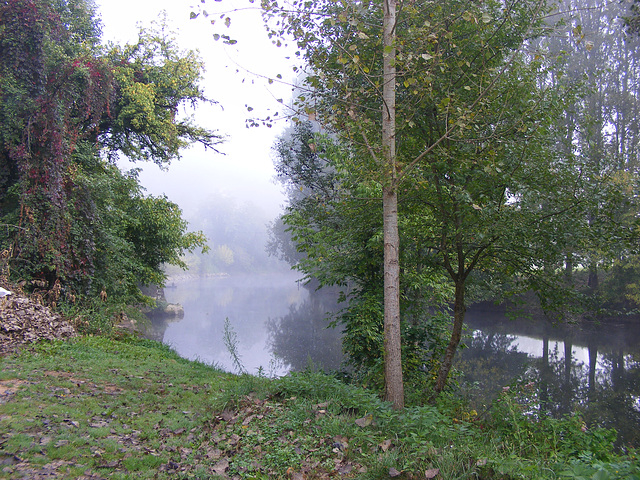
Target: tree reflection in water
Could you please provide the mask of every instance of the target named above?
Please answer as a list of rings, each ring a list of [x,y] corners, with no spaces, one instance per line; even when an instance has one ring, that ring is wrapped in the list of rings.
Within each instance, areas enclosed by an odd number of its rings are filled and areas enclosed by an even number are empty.
[[[333,328],[329,327],[331,317],[341,308],[337,303],[338,293],[331,289],[310,290],[308,298],[303,303],[291,305],[287,314],[281,317],[270,318],[267,323],[269,342],[273,356],[281,360],[294,371],[299,371],[311,367],[328,371],[339,370],[343,359],[340,327]]]
[[[502,313],[483,310],[469,316],[472,334],[467,341],[468,348],[460,351],[457,367],[462,373],[460,379],[461,388],[478,411],[491,402],[503,388],[515,380],[534,381],[538,388],[538,398],[541,411],[556,417],[577,413],[589,425],[617,429],[619,436],[619,446],[640,446],[640,334],[637,324],[625,323],[613,324],[553,325],[541,319],[510,321]]]
[[[571,325],[563,324],[553,325],[539,316],[530,320],[508,320],[504,312],[493,307],[483,309],[481,305],[469,308],[467,319],[469,326],[468,347],[457,353],[457,369],[463,373],[458,379],[463,393],[469,396],[473,408],[480,412],[504,387],[519,378],[536,383],[538,400],[543,410],[556,417],[577,412],[588,424],[617,428],[623,444],[640,447],[640,322]],[[273,355],[286,366],[277,372],[306,369],[310,364],[325,370],[338,370],[343,359],[340,328],[328,328],[330,316],[342,307],[336,303],[337,293],[329,289],[307,291],[295,283],[295,276],[260,276],[200,279],[181,282],[167,292],[169,302],[182,304],[185,312],[184,319],[154,320],[152,336],[172,345],[180,355],[224,366],[229,356],[222,342],[224,321],[227,317],[238,334],[242,358],[250,373],[255,373],[258,366],[267,368]]]

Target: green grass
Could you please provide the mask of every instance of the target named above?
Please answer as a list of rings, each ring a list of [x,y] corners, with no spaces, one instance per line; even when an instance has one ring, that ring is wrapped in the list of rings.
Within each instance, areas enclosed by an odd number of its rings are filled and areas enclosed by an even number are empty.
[[[504,397],[492,420],[482,424],[456,402],[446,400],[437,406],[412,407],[397,413],[371,393],[318,372],[306,372],[272,380],[246,375],[234,376],[198,362],[186,361],[160,343],[134,338],[80,337],[67,342],[40,344],[32,350],[0,360],[0,386],[8,391],[0,410],[0,478],[35,478],[46,475],[57,478],[240,478],[244,479],[301,478],[419,479],[432,475],[441,479],[506,479],[527,478],[640,479],[640,466],[634,452],[623,456],[614,454],[609,432],[583,432],[577,420],[532,422],[522,414],[518,396]]]

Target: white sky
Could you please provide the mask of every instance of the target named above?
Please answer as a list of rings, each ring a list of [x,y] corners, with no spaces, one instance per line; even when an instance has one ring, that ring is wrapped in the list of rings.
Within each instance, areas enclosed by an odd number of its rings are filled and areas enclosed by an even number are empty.
[[[273,78],[279,73],[286,79],[293,77],[287,61],[285,49],[273,46],[267,36],[257,9],[259,2],[252,4],[247,0],[208,0],[202,5],[199,0],[96,0],[103,25],[103,40],[121,44],[136,41],[139,24],[147,28],[163,9],[167,12],[170,28],[178,32],[178,45],[184,50],[197,49],[205,63],[206,73],[202,85],[207,96],[219,102],[219,106],[206,106],[196,111],[196,119],[199,124],[228,136],[228,140],[219,148],[227,154],[224,156],[196,147],[183,151],[183,159],[172,164],[168,172],[163,172],[153,165],[145,166],[140,178],[149,193],[156,195],[164,193],[183,208],[188,219],[190,211],[203,203],[213,193],[222,192],[242,202],[251,201],[272,217],[276,215],[284,201],[279,188],[273,181],[272,147],[277,136],[286,125],[281,121],[271,129],[264,127],[246,129],[244,120],[250,116],[245,105],[255,108],[252,113],[273,114],[282,106],[275,100],[281,98],[287,105],[291,95],[291,87],[276,82],[272,84],[250,72]],[[241,11],[229,12],[232,27],[226,30],[218,16],[210,13],[228,11],[239,6]],[[229,46],[213,39],[214,32],[229,34],[239,42],[235,45]],[[211,15],[190,20],[190,13],[201,7]],[[217,21],[214,27],[210,22],[214,17]]]

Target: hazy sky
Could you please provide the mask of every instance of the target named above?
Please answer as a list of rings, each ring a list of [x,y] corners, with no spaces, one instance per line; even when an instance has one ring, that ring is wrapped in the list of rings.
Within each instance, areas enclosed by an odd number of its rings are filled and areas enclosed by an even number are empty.
[[[197,147],[185,150],[181,160],[173,163],[166,173],[151,165],[145,166],[140,180],[150,194],[164,194],[182,207],[188,218],[190,210],[204,202],[209,195],[222,192],[242,202],[251,201],[270,215],[275,216],[283,202],[279,186],[273,183],[272,147],[277,136],[286,125],[282,121],[273,127],[245,128],[245,119],[251,115],[247,110],[247,105],[254,108],[253,113],[273,113],[283,106],[276,101],[281,98],[287,104],[291,95],[291,87],[277,82],[270,84],[262,76],[274,78],[280,73],[285,78],[292,78],[284,49],[273,46],[267,36],[258,11],[248,0],[208,0],[202,5],[199,0],[96,0],[103,23],[103,40],[119,43],[133,42],[137,38],[138,24],[147,27],[165,10],[168,15],[170,29],[178,31],[178,43],[181,49],[198,49],[206,67],[205,80],[202,84],[206,95],[217,101],[219,105],[201,107],[196,113],[198,123],[228,136],[228,141],[219,148],[227,154],[223,156]],[[214,32],[227,33],[239,41],[235,46],[229,46],[213,39]],[[219,14],[190,20],[190,13],[200,8]],[[219,16],[223,11],[228,11],[232,26],[227,30]],[[230,12],[234,7],[241,7],[240,11]],[[210,24],[211,18],[216,20],[215,27]]]

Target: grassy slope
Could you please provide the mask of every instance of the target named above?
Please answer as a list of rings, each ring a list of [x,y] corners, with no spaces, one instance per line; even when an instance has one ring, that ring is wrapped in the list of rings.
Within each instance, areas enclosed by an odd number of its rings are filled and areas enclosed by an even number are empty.
[[[0,478],[288,478],[292,479],[355,478],[533,478],[640,478],[638,461],[633,454],[621,458],[609,453],[610,443],[605,434],[581,432],[574,422],[530,426],[523,417],[489,426],[452,418],[466,416],[464,411],[431,407],[412,408],[396,414],[369,392],[342,384],[330,377],[317,373],[306,373],[275,380],[226,374],[202,364],[182,359],[165,346],[151,341],[128,338],[83,337],[67,342],[41,344],[32,350],[0,361],[0,470]],[[501,414],[503,419],[518,410],[507,408]]]

